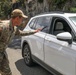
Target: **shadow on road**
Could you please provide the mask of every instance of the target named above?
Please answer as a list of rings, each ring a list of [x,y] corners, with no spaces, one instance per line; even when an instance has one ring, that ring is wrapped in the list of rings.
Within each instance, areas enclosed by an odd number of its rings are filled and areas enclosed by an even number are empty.
[[[15,64],[17,68],[21,74],[22,75],[53,75],[51,74],[39,65],[37,63],[35,66],[31,67],[26,66],[23,59],[21,59],[17,61],[16,60]]]
[[[17,61],[16,60],[15,64],[18,70],[21,74],[22,75],[53,75],[47,71],[39,65],[37,64],[34,65],[36,66],[30,67],[26,66],[23,59],[21,59]],[[15,49],[20,49],[21,47],[21,37],[14,37],[9,46],[7,47],[17,50]]]

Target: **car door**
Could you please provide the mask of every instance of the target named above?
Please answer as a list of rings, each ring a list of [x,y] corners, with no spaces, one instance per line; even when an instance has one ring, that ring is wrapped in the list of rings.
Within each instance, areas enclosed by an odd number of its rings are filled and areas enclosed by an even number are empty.
[[[34,56],[38,58],[43,61],[44,59],[44,52],[43,47],[44,43],[44,39],[47,33],[48,33],[49,27],[51,21],[49,20],[52,19],[48,16],[49,17],[46,16],[41,17],[36,18],[37,20],[35,26],[34,30],[35,29],[41,28],[42,30],[40,32],[36,33],[33,35],[29,36],[29,41],[31,46],[31,50],[33,51],[31,51],[33,55]]]
[[[75,53],[75,46],[71,44],[68,44],[68,42],[59,40],[57,39],[56,35],[63,32],[67,32],[71,33],[72,31],[70,27],[66,21],[64,19],[60,18],[55,18],[53,21],[52,25],[50,26],[52,27],[51,30],[50,34],[47,34],[45,38],[44,48],[45,56],[45,63],[56,70],[57,71],[63,74],[64,75],[75,75],[75,65],[76,67],[75,62],[76,61],[75,58],[76,58],[75,55],[76,51]],[[58,25],[56,28],[56,23]]]

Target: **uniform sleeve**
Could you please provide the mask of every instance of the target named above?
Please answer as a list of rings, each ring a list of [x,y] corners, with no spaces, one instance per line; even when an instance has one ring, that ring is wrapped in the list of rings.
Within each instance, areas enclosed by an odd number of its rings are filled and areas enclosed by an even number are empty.
[[[37,32],[33,31],[22,31],[17,28],[16,34],[14,35],[20,36],[24,36],[31,35]]]

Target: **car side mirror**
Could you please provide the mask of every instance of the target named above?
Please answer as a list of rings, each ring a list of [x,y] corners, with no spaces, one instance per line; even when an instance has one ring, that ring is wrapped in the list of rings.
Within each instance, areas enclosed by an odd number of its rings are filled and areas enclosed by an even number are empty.
[[[57,34],[57,36],[56,36],[58,40],[67,41],[70,45],[72,42],[72,35],[68,32],[64,32]]]

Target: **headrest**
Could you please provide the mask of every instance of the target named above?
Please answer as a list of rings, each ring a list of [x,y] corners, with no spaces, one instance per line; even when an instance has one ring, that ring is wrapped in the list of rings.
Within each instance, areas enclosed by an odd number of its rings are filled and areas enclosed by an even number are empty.
[[[61,22],[57,22],[56,24],[56,28],[54,29],[63,29],[63,23]]]

